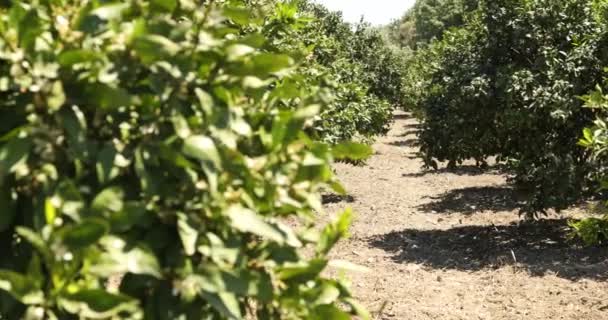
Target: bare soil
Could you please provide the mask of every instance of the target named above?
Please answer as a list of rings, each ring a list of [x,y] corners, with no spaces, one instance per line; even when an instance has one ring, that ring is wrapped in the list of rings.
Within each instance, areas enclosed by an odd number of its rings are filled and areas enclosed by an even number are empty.
[[[608,249],[584,247],[568,238],[568,219],[584,214],[584,208],[550,215],[547,219],[532,223],[522,223],[518,213],[516,198],[497,169],[480,170],[470,165],[453,170],[423,171],[420,160],[416,158],[416,121],[407,114],[398,113],[391,131],[374,145],[376,153],[364,166],[336,165],[337,174],[349,191],[350,197],[325,197],[327,210],[334,213],[350,205],[357,213],[350,238],[339,245],[332,258],[346,260],[367,267],[370,271],[348,274],[355,294],[378,319],[574,319],[608,320]]]

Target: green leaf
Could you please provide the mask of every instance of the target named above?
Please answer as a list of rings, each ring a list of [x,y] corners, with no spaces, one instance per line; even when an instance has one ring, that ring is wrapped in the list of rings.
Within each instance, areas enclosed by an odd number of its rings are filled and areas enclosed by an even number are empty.
[[[330,186],[334,192],[335,192],[339,195],[347,195],[347,192],[345,188],[341,183],[337,181],[333,181]]]
[[[47,103],[50,110],[55,111],[59,109],[66,101],[66,97],[64,91],[62,83],[59,81],[54,81],[51,87],[51,90],[47,99]]]
[[[84,113],[76,106],[72,106],[71,109],[64,108],[59,112],[61,124],[66,133],[67,140],[73,151],[74,158],[79,159],[89,159],[89,147],[87,139],[87,125]]]
[[[181,152],[177,151],[170,146],[165,145],[161,145],[159,149],[159,157],[160,157],[168,162],[173,164],[180,168],[191,169],[195,168],[196,164],[190,160],[185,157]]]
[[[29,153],[32,146],[31,140],[27,138],[21,138],[17,139],[13,139],[8,142],[0,147],[0,185],[2,185],[4,179],[9,173],[13,173],[19,165],[23,164],[27,159]]]
[[[44,212],[45,210],[45,217],[47,225],[53,225],[57,216],[57,211],[54,205],[53,206],[53,202],[50,198],[46,198],[45,201]]]
[[[249,46],[241,44],[232,44],[226,48],[226,53],[229,60],[236,60],[247,55],[251,54],[256,51],[255,50],[255,49]]]
[[[142,245],[137,245],[133,246],[128,244],[124,239],[114,236],[105,236],[99,242],[104,251],[97,256],[91,257],[91,265],[90,269],[92,273],[102,277],[109,277],[114,275],[128,273],[144,275],[149,275],[158,278],[162,278],[160,265],[153,251]]]
[[[266,86],[270,83],[265,81],[264,81],[256,77],[250,76],[245,76],[242,81],[243,87],[253,89],[258,89]]]
[[[351,160],[358,161],[367,159],[373,155],[373,150],[371,146],[359,143],[351,142],[344,142],[339,144],[332,147],[332,153],[335,159],[340,160]]]
[[[262,53],[256,55],[252,57],[252,61],[255,71],[257,75],[265,75],[270,73],[274,73],[288,68],[293,64],[293,60],[290,56],[281,54]]]
[[[222,163],[220,155],[214,141],[210,138],[206,136],[198,135],[194,135],[196,136],[191,136],[185,139],[183,149],[184,154],[190,157],[197,159],[201,161],[210,163],[214,165],[218,169],[222,168]]]
[[[85,248],[95,243],[109,231],[109,227],[108,223],[101,219],[91,218],[83,221],[75,225],[67,227],[62,231],[62,241],[68,246],[74,249],[78,249]]]
[[[232,206],[227,210],[227,214],[231,221],[230,223],[232,227],[242,232],[251,233],[276,242],[282,244],[286,242],[286,238],[279,228],[265,221],[264,218],[253,211],[240,206]]]
[[[251,125],[243,119],[238,118],[230,121],[230,128],[236,133],[242,136],[250,136],[252,132]]]
[[[241,25],[245,25],[249,24],[251,15],[251,10],[247,8],[225,7],[224,9],[223,7],[223,12],[224,16],[230,19],[234,22]]]
[[[368,320],[372,319],[371,315],[370,314],[360,303],[355,300],[351,298],[347,298],[344,302],[351,306],[352,310],[353,310],[354,314],[361,318],[361,320]]]
[[[588,142],[592,142],[593,140],[593,134],[591,129],[589,128],[585,128],[583,129],[583,133],[584,139]]]
[[[303,107],[297,109],[293,116],[293,119],[300,123],[315,116],[320,113],[321,107],[322,106],[315,104],[311,105],[310,105]]]
[[[304,124],[307,120],[318,114],[321,106],[314,104],[299,108],[295,111],[289,111],[281,112],[278,116],[278,118],[273,125],[272,130],[272,145],[275,149],[279,147],[284,146],[296,139],[301,132]]]
[[[129,230],[134,226],[142,221],[146,215],[147,212],[144,204],[137,202],[125,202],[123,208],[119,211],[115,211],[110,213],[110,220],[113,231],[121,232],[125,232]]]
[[[159,182],[156,175],[147,168],[145,163],[144,154],[148,154],[148,151],[144,151],[140,146],[135,149],[135,158],[134,165],[136,174],[140,181],[141,188],[147,195],[154,194],[158,191],[159,185],[158,187]]]
[[[27,273],[28,278],[35,283],[36,287],[41,288],[44,284],[45,279],[45,275],[42,270],[42,266],[39,254],[33,253],[28,264]]]
[[[41,289],[37,287],[34,280],[24,275],[8,270],[4,270],[0,269],[0,290],[3,290],[7,292],[16,299],[21,302],[28,305],[35,304],[40,304],[44,303],[44,294]]]
[[[340,290],[330,283],[324,283],[322,286],[320,291],[314,303],[316,305],[326,305],[334,303],[340,296]]]
[[[224,292],[230,292],[240,296],[244,296],[255,297],[261,301],[267,302],[271,300],[273,295],[272,281],[268,275],[251,270],[223,270],[217,267],[209,265],[203,269],[203,274],[197,274],[195,278],[201,288],[211,293]]]
[[[137,312],[139,310],[137,300],[127,296],[119,294],[114,294],[99,290],[84,290],[71,294],[66,294],[60,297],[60,303],[68,312],[90,319],[106,319],[114,317],[124,313],[128,314]]]
[[[174,11],[177,5],[177,0],[151,0],[151,3],[152,7],[156,9],[161,11],[172,12]]]
[[[96,16],[104,20],[111,20],[115,19],[120,18],[125,10],[129,8],[129,3],[113,3],[115,4],[110,4],[99,7],[90,12],[90,15]]]
[[[335,320],[351,320],[351,318],[348,314],[341,310],[337,307],[332,305],[321,305],[314,309],[313,315],[310,320],[324,320],[328,319]]]
[[[198,229],[192,226],[192,221],[183,213],[178,213],[178,230],[180,238],[184,247],[185,253],[189,256],[193,256],[196,252],[196,246],[198,239],[199,234]]]
[[[272,301],[273,297],[273,284],[271,279],[269,275],[265,273],[261,273],[249,270],[245,270],[238,274],[233,278],[243,282],[246,288],[245,295],[254,297],[263,303],[268,303]]]
[[[202,292],[201,295],[210,305],[228,319],[239,320],[243,318],[240,309],[240,305],[238,300],[234,294],[228,292],[212,293],[206,292]]]
[[[85,207],[85,203],[80,192],[77,188],[73,181],[69,180],[63,180],[57,187],[55,196],[59,197],[61,201],[61,205],[57,210],[56,214],[64,214],[68,216],[75,221],[79,221],[82,217],[82,213]],[[51,201],[48,205],[52,205]]]
[[[179,45],[165,37],[158,35],[144,35],[137,38],[133,41],[133,46],[138,55],[144,63],[148,64],[171,57],[177,54],[182,49]]]
[[[207,116],[211,116],[213,113],[214,101],[212,96],[208,93],[199,88],[195,88],[195,93],[198,99],[202,109],[204,111]]]
[[[106,145],[99,153],[97,157],[96,169],[98,181],[102,184],[106,184],[118,176],[120,172],[119,168],[115,166],[115,160],[118,154],[118,153],[114,147],[110,145]]]
[[[108,111],[114,110],[120,107],[129,106],[131,103],[131,98],[129,94],[126,90],[99,83],[89,84],[85,87],[83,99],[92,105]]]
[[[46,241],[37,233],[30,229],[23,227],[16,227],[16,233],[24,239],[41,254],[47,267],[50,268],[54,260],[54,256],[48,246]]]
[[[327,225],[322,232],[319,240],[317,244],[317,253],[321,255],[326,255],[334,246],[341,238],[345,237],[348,233],[348,229],[352,221],[352,209],[348,208],[338,217],[336,221]]]
[[[314,259],[306,263],[303,262],[299,263],[290,263],[280,268],[278,274],[280,279],[287,281],[292,281],[300,283],[304,283],[310,280],[314,279],[324,270],[327,265],[327,261],[323,259]]]
[[[96,212],[108,216],[112,212],[118,212],[122,210],[124,206],[124,192],[122,188],[118,187],[109,187],[100,192],[94,199],[91,205],[91,209]]]
[[[76,49],[72,50],[63,51],[58,57],[58,61],[62,66],[67,67],[72,66],[76,64],[96,61],[100,58],[100,54],[96,52],[91,50],[81,49]]]
[[[188,138],[192,133],[189,126],[187,121],[184,116],[180,114],[176,114],[171,118],[176,135],[181,138],[184,139]]]
[[[34,50],[36,40],[42,33],[44,29],[40,18],[38,15],[36,10],[32,9],[27,12],[22,18],[19,22],[18,31],[18,37],[20,45],[30,51]]]
[[[230,245],[226,244],[223,240],[216,235],[209,232],[205,234],[208,244],[203,244],[199,246],[197,250],[203,255],[208,257],[215,262],[219,264],[225,263],[231,265],[235,264],[239,256],[240,252],[240,248],[236,244]]]
[[[239,43],[247,45],[251,47],[258,48],[262,48],[267,41],[267,39],[263,34],[259,33],[252,33],[243,36],[238,39]]]
[[[0,136],[0,142],[7,142],[13,139],[15,139],[19,137],[19,135],[27,129],[27,126],[20,126],[15,128],[14,128]]]

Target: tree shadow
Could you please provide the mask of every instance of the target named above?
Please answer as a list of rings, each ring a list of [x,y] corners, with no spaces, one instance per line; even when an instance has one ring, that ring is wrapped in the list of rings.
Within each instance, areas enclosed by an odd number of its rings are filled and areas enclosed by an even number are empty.
[[[420,131],[416,129],[406,129],[405,131],[397,135],[397,137],[406,137],[411,135],[415,135]]]
[[[349,195],[341,195],[332,193],[330,194],[323,194],[322,197],[322,204],[331,204],[344,202],[348,203],[352,203],[356,200],[353,196]]]
[[[386,143],[389,145],[400,147],[417,147],[418,145],[418,140],[416,139],[407,139],[403,140],[400,140]]]
[[[406,123],[408,124],[404,124],[403,127],[406,130],[414,130],[418,131],[418,130],[423,127],[418,123]]]
[[[373,237],[368,240],[371,245],[393,254],[392,259],[399,263],[417,263],[436,269],[452,269],[466,271],[477,271],[485,269],[495,269],[505,265],[514,265],[523,268],[534,276],[542,276],[548,273],[552,273],[559,277],[572,280],[584,278],[608,279],[608,247],[584,247],[578,242],[570,241],[568,222],[565,218],[558,220],[545,220],[505,226],[472,226],[460,227],[447,230],[419,230],[409,229]]]
[[[393,119],[398,120],[404,120],[413,119],[415,118],[412,114],[408,113],[398,113],[393,115]]]
[[[444,168],[429,170],[424,170],[419,172],[413,173],[403,174],[402,177],[420,177],[425,176],[431,174],[440,174],[449,173],[461,176],[474,176],[479,175],[496,172],[501,168],[497,166],[482,167],[474,165],[463,165],[453,168],[444,167]]]
[[[495,211],[510,211],[521,207],[512,188],[505,186],[492,186],[490,187],[473,187],[451,190],[438,196],[426,197],[433,200],[432,202],[420,205],[418,208],[427,213],[453,213],[472,214],[476,212],[488,210]]]

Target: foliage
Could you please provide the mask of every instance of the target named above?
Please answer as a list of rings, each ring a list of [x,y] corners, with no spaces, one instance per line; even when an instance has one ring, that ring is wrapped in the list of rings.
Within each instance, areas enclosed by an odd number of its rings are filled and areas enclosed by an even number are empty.
[[[431,59],[431,65],[417,73],[430,78],[418,80],[426,87],[418,88],[424,110],[424,120],[421,124],[420,139],[420,150],[424,157],[426,163],[436,168],[436,161],[450,161],[450,167],[467,159],[473,158],[481,162],[488,156],[496,153],[498,145],[494,133],[495,127],[493,109],[486,107],[492,104],[492,97],[489,93],[491,84],[485,72],[489,66],[489,62],[484,61],[482,44],[487,40],[487,35],[483,33],[481,25],[470,25],[471,30],[455,30],[447,34],[442,41],[431,47],[424,59]],[[429,74],[422,74],[425,69]]]
[[[389,28],[392,40],[398,43],[402,46],[407,46],[413,49],[424,47],[433,40],[442,40],[444,32],[454,27],[459,27],[465,24],[468,14],[478,8],[479,0],[418,0],[411,9],[406,12],[403,17],[389,24]]]
[[[301,10],[316,19],[297,36],[306,44],[315,48],[309,61],[315,73],[309,77],[310,81],[316,81],[320,87],[329,89],[332,93],[327,101],[328,105],[317,127],[325,140],[331,142],[354,139],[369,140],[375,136],[386,132],[392,117],[392,107],[402,104],[402,76],[403,62],[400,55],[393,51],[385,41],[380,31],[362,23],[353,26],[343,21],[341,13],[329,11],[321,5],[304,1],[300,4]]]
[[[290,30],[301,28],[306,19],[299,19],[292,4],[267,1],[228,1],[219,3],[187,0],[120,1],[43,0],[13,3],[0,9],[0,195],[3,208],[0,220],[0,319],[224,319],[349,319],[349,313],[367,317],[342,282],[320,276],[328,264],[327,252],[344,236],[351,217],[349,210],[323,229],[316,228],[314,212],[320,209],[318,190],[327,185],[342,189],[332,178],[330,147],[307,137],[316,133],[311,125],[323,101],[319,89],[308,84],[307,52],[285,39]]]
[[[600,218],[594,217],[588,218],[578,221],[574,221],[569,224],[574,229],[574,234],[584,241],[586,245],[591,245],[604,244],[608,238],[608,217],[605,216]]]
[[[411,105],[423,119],[420,137],[422,155],[428,165],[435,166],[435,160],[448,161],[454,166],[471,157],[482,164],[487,157],[494,155],[507,163],[509,172],[518,191],[527,197],[524,211],[531,214],[550,208],[562,209],[593,189],[587,151],[576,147],[576,138],[592,117],[590,110],[581,108],[583,103],[578,97],[591,90],[593,85],[601,80],[607,45],[605,24],[599,21],[598,3],[578,0],[502,0],[480,2],[479,9],[471,13],[462,27],[446,31],[441,41],[433,41],[428,47],[418,51],[412,65],[406,73],[406,79],[411,79],[407,89]],[[426,64],[423,68],[415,69],[422,64]]]
[[[400,93],[401,82],[400,73],[404,65],[400,55],[392,50],[382,35],[381,29],[375,28],[362,21],[353,26],[343,21],[340,12],[331,12],[317,4],[306,2],[303,5],[305,11],[311,12],[316,20],[310,27],[308,34],[313,34],[314,39],[308,39],[307,42],[315,45],[315,55],[319,63],[326,67],[332,67],[336,61],[344,60],[355,65],[360,68],[355,74],[344,75],[349,79],[361,79],[369,89],[370,93],[393,104],[398,104],[401,98]],[[351,69],[340,68],[333,71],[340,75],[340,70],[352,72]]]
[[[596,119],[593,123],[593,126],[583,130],[583,136],[579,141],[579,145],[592,152],[590,160],[594,168],[594,177],[599,183],[598,193],[604,192],[608,186],[608,96],[605,95],[601,87],[597,87],[592,93],[583,97],[587,108],[593,110],[596,115]],[[576,234],[588,244],[594,244],[603,243],[608,240],[608,212],[605,205],[599,205],[598,210],[602,217],[593,217],[570,223],[574,229]]]

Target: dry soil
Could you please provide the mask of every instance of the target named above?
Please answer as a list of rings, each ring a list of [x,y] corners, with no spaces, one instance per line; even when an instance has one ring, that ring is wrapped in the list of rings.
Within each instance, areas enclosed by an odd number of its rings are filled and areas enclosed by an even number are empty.
[[[390,132],[374,144],[376,153],[363,167],[337,163],[335,170],[349,191],[350,197],[327,197],[326,209],[333,213],[349,205],[357,212],[350,238],[339,245],[332,258],[347,260],[369,268],[368,272],[351,273],[349,277],[356,296],[373,312],[375,319],[578,319],[601,320],[608,318],[608,248],[587,248],[568,240],[568,219],[583,213],[581,209],[550,215],[547,219],[533,223],[522,223],[518,214],[517,203],[503,175],[495,169],[479,170],[470,165],[454,170],[425,171],[416,157],[416,121],[407,114],[398,113]]]

